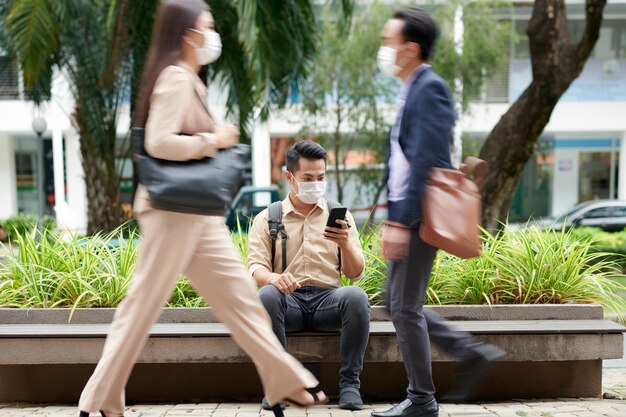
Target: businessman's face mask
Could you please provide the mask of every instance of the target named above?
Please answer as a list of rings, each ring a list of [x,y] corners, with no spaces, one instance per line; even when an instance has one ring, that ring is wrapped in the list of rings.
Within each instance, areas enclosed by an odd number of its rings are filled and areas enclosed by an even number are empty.
[[[413,60],[420,56],[420,47],[418,43],[406,41],[402,33],[405,23],[404,21],[397,19],[391,19],[384,25],[382,36],[383,44],[378,51],[377,58],[378,67],[383,74],[394,77],[402,73],[402,70]]]
[[[377,60],[378,66],[381,72],[386,75],[391,77],[395,77],[402,69],[410,59],[404,58],[401,64],[397,62],[397,58],[398,52],[406,48],[408,44],[406,43],[398,49],[394,47],[382,45],[380,48],[377,55]]]

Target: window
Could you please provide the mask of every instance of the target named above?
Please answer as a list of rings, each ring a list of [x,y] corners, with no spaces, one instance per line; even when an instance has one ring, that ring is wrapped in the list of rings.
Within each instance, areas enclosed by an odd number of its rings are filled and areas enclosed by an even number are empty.
[[[626,217],[626,206],[617,206],[619,207],[614,207],[613,217]]]
[[[0,50],[0,99],[15,99],[19,98],[18,68],[16,63],[8,56],[2,55]]]
[[[612,194],[611,190],[614,188],[612,177],[612,166],[615,162],[611,152],[580,152],[579,157],[579,170],[580,174],[579,181],[579,202],[585,201],[610,198]]]
[[[603,218],[607,217],[611,217],[613,216],[614,208],[612,207],[601,207],[603,208],[599,208],[591,210],[583,215],[582,217],[586,219]]]
[[[529,47],[528,37],[526,33],[526,27],[528,23],[528,20],[515,20],[514,25],[515,32],[518,38],[514,45],[514,51],[513,58],[530,58],[530,54]]]
[[[593,58],[602,60],[611,59],[617,59],[626,58],[626,20],[611,20],[605,19],[600,30],[600,35],[591,56]],[[586,23],[585,20],[574,20],[570,22],[570,28],[573,40],[577,42],[581,40],[584,32]]]
[[[617,59],[626,58],[626,20],[605,19],[600,30],[600,36],[596,44],[591,57],[597,59]],[[518,41],[514,44],[514,58],[530,58],[529,44],[526,29],[529,20],[516,20],[514,26],[515,32],[518,37]],[[574,42],[579,42],[582,38],[585,28],[586,23],[584,19],[568,19],[571,37]]]
[[[506,67],[486,81],[484,86],[485,96],[485,101],[488,103],[509,103],[509,63],[508,61]]]

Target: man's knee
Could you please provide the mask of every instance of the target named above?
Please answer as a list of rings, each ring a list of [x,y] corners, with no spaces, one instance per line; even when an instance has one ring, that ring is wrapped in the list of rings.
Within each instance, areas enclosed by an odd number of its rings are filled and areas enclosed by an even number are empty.
[[[283,304],[284,298],[284,294],[273,285],[267,285],[258,290],[258,295],[262,303],[266,310],[270,313],[278,308]]]
[[[354,286],[346,286],[348,287],[343,287],[337,290],[339,298],[341,299],[341,303],[344,305],[347,310],[354,311],[367,312],[369,315],[369,310],[370,306],[368,297],[364,290],[358,287]]]

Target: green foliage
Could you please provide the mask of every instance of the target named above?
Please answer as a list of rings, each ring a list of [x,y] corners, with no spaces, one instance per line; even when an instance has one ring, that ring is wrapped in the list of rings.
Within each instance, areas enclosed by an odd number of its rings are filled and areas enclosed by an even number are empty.
[[[7,219],[0,223],[4,232],[4,241],[14,241],[18,236],[32,233],[37,227],[38,218],[33,215],[19,215]],[[53,231],[56,227],[56,222],[54,217],[46,216],[44,218],[44,229],[48,231]]]
[[[81,136],[81,152],[88,196],[88,228],[90,232],[101,230],[111,230],[123,222],[119,193],[120,185],[120,176],[116,161],[117,123],[122,103],[127,97],[130,87],[132,52],[136,44],[129,42],[134,30],[144,26],[129,20],[131,16],[142,18],[157,6],[152,2],[133,2],[134,11],[129,13],[130,3],[111,0],[89,2],[74,0],[61,1],[39,0],[15,0],[0,9],[0,22],[5,28],[8,49],[19,63],[23,71],[25,87],[49,92],[53,71],[62,70],[67,76],[71,92],[77,102],[72,117]],[[33,97],[38,104],[47,98],[36,93]]]
[[[137,230],[123,226],[107,234],[100,233],[88,238],[78,236],[62,237],[52,232],[44,231],[44,238],[39,241],[37,232],[20,235],[11,243],[18,248],[16,256],[8,255],[0,268],[0,306],[19,308],[63,308],[115,307],[119,305],[126,293],[134,271],[138,250],[137,242],[139,238]],[[197,295],[187,280],[181,277],[177,283],[167,306],[193,307],[207,305]]]
[[[246,218],[247,225],[244,230],[244,225],[241,224],[242,221],[238,215],[236,220],[236,226],[235,230],[231,232],[231,237],[243,263],[247,266],[248,261],[247,257],[248,255],[249,239],[246,231],[251,230],[253,218]]]
[[[573,228],[570,233],[572,237],[578,240],[589,242],[591,246],[590,250],[593,252],[600,252],[610,254],[612,258],[621,263],[626,265],[626,236],[626,230],[618,232],[606,232],[598,228],[589,227]]]
[[[303,135],[317,137],[323,145],[334,154],[334,170],[330,176],[334,180],[338,200],[344,202],[344,188],[351,179],[358,179],[356,194],[367,201],[351,202],[373,206],[377,204],[384,186],[384,171],[376,164],[383,162],[387,146],[390,125],[395,109],[395,96],[399,88],[398,79],[382,76],[377,67],[376,56],[381,43],[381,34],[384,24],[391,16],[393,10],[403,6],[399,3],[391,4],[375,1],[361,6],[353,18],[351,26],[347,28],[335,19],[332,9],[326,7],[321,14],[323,22],[318,54],[314,61],[308,81],[299,91],[304,112]],[[477,97],[485,80],[502,70],[507,61],[511,37],[510,24],[495,17],[494,7],[506,7],[508,3],[478,2],[466,0],[455,0],[442,2],[429,2],[426,6],[432,9],[441,29],[441,35],[432,61],[433,67],[445,78],[464,111],[468,106],[470,99]],[[464,37],[462,53],[454,39],[454,16],[459,7],[463,8]],[[368,151],[370,160],[356,169],[345,167],[347,152]],[[463,84],[463,94],[455,94],[455,82],[458,78]]]
[[[593,251],[589,240],[581,240],[572,232],[541,231],[535,227],[528,227],[518,232],[483,233],[483,257],[465,260],[440,252],[436,258],[427,295],[427,304],[526,304],[599,303],[616,312],[626,311],[626,302],[617,294],[626,288],[615,279],[625,278],[614,261],[606,259],[605,254]],[[129,239],[124,239],[122,228],[108,234],[99,234],[89,238],[73,237],[65,240],[51,232],[46,232],[40,244],[35,233],[20,235],[12,242],[19,247],[17,255],[7,257],[4,266],[0,265],[0,306],[25,308],[42,307],[115,307],[123,298],[133,273],[137,256],[136,233],[130,232]],[[381,243],[380,230],[376,229],[360,235],[366,262],[365,277],[354,283],[343,277],[343,285],[353,285],[363,288],[374,305],[381,303],[388,270],[387,264],[380,255]],[[207,305],[185,278],[180,277],[167,304],[173,307],[197,307]],[[248,239],[246,234],[234,232],[231,237],[243,260],[247,257]]]
[[[613,279],[623,276],[616,262],[604,259],[604,254],[592,252],[590,242],[578,240],[571,232],[542,231],[535,227],[529,226],[517,232],[501,232],[495,235],[483,230],[483,257],[467,260],[462,260],[443,253],[439,253],[436,267],[433,272],[433,281],[441,284],[437,294],[439,304],[484,304],[599,303],[614,311],[624,311],[624,301],[616,293],[625,289]]]
[[[379,304],[382,300],[382,294],[385,288],[388,271],[387,261],[381,255],[382,240],[380,230],[380,226],[374,230],[364,233],[364,229],[360,235],[363,252],[365,257],[365,274],[359,281],[353,282],[346,277],[342,275],[342,282],[344,286],[353,285],[362,288],[368,296],[372,304]]]
[[[375,166],[375,162],[383,162],[389,132],[388,113],[388,103],[392,102],[398,85],[397,81],[379,74],[376,61],[382,27],[389,16],[389,6],[379,2],[373,2],[366,6],[353,18],[351,26],[347,27],[337,20],[332,8],[324,8],[321,13],[323,24],[318,46],[319,52],[313,63],[308,81],[299,91],[304,112],[303,124],[305,128],[302,134],[316,136],[327,149],[335,155],[331,162],[334,166],[333,178],[337,189],[337,200],[343,201],[343,189],[351,177],[360,179],[358,194],[374,194],[376,201],[366,203],[373,206],[377,203],[378,191],[384,187],[383,171]],[[375,160],[361,165],[357,171],[348,171],[345,167],[348,151],[370,151]]]
[[[137,246],[132,243],[124,243],[120,232],[116,231],[108,234],[98,234],[90,238],[74,236],[67,240],[51,232],[44,232],[43,239],[38,239],[37,233],[19,235],[13,242],[18,248],[17,255],[7,257],[0,273],[0,305],[7,307],[32,308],[70,307],[113,307],[120,303],[127,290],[135,265]],[[110,242],[117,237],[121,244],[115,245]],[[131,241],[135,236],[131,235]]]
[[[470,101],[478,96],[485,81],[502,70],[509,61],[509,50],[512,37],[510,22],[498,19],[496,15],[497,10],[501,10],[512,6],[511,2],[503,1],[448,0],[443,2],[433,2],[434,13],[441,29],[441,33],[432,62],[433,67],[447,82],[455,98],[459,100],[463,110],[467,110]],[[454,38],[454,27],[455,13],[458,7],[462,7],[464,32],[462,43],[462,54],[458,50],[458,46]],[[462,95],[457,94],[455,82],[456,78],[461,80],[463,87]]]
[[[39,103],[47,98],[38,91],[50,91],[53,70],[60,68],[67,74],[77,105],[73,118],[81,135],[81,150],[89,200],[89,232],[112,229],[123,221],[119,200],[120,172],[115,163],[115,145],[120,104],[130,96],[132,116],[159,1],[8,0],[0,2],[0,44],[20,63],[27,88],[35,87],[30,95]],[[308,72],[319,35],[317,17],[314,13],[318,2],[295,0],[268,2],[264,0],[211,0],[210,5],[224,46],[222,56],[210,69],[207,77],[229,91],[227,107],[242,127],[242,139],[246,141],[246,130],[258,109],[262,117],[267,117],[270,102],[280,105],[285,103],[294,87],[302,83]],[[331,4],[344,25],[349,22],[353,5],[353,0],[322,1]]]

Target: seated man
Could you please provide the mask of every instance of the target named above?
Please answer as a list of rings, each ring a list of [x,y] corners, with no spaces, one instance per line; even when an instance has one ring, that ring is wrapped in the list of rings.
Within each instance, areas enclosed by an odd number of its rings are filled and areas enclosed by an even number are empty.
[[[362,277],[364,270],[364,258],[358,234],[351,214],[347,212],[346,219],[336,221],[342,228],[326,227],[330,211],[329,205],[339,205],[324,199],[327,155],[323,147],[312,141],[300,141],[286,151],[287,178],[292,190],[284,201],[275,203],[257,215],[249,232],[249,271],[260,288],[259,295],[272,320],[273,329],[282,345],[286,347],[286,332],[308,330],[341,332],[340,345],[341,365],[339,382],[340,394],[339,408],[358,411],[364,406],[360,394],[360,376],[369,335],[369,302],[364,290],[354,286],[342,287],[341,272],[353,282]],[[263,408],[270,408],[264,398]]]

